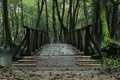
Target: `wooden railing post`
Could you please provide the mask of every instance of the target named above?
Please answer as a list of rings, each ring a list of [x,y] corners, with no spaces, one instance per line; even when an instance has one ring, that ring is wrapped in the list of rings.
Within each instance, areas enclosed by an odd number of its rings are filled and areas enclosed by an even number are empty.
[[[24,26],[25,30],[26,30],[26,34],[24,38],[18,47],[15,51],[14,56],[13,54],[12,60],[15,60],[15,58],[22,56],[28,55],[29,57],[31,54],[31,52],[37,50],[35,49],[39,49],[39,45],[40,46],[48,42],[49,39],[47,39],[48,37],[48,33],[39,29],[31,28],[30,28],[26,26]]]
[[[85,40],[84,53],[85,55],[89,55],[89,39],[90,31],[89,26],[87,26],[85,32]]]
[[[43,31],[41,31],[41,45],[43,45]]]
[[[30,29],[28,28],[26,28],[26,32],[27,38],[26,43],[27,41],[27,55],[31,55],[31,42],[30,33]]]

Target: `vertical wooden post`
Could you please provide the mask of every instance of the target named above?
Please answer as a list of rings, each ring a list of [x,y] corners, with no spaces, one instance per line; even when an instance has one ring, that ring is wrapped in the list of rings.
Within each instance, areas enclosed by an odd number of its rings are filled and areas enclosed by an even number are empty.
[[[41,31],[41,45],[43,45],[43,31]]]
[[[77,33],[77,48],[80,49],[80,36],[81,38],[80,34],[80,30],[78,30]]]
[[[85,44],[84,53],[85,55],[89,55],[89,35],[90,33],[89,26],[87,26],[85,32]]]
[[[40,37],[39,39],[40,35],[39,37],[40,33],[40,32],[39,30],[37,34],[38,36],[38,50],[40,46]]]
[[[35,43],[36,41],[36,48],[37,50],[39,46],[37,45],[39,45],[38,38],[38,31],[37,29],[35,33],[36,39]]]
[[[25,55],[31,55],[31,42],[30,33],[30,29],[28,28],[26,28],[27,36],[27,42],[26,40],[27,44],[27,54]]]
[[[72,42],[73,46],[75,46],[74,43],[75,42],[74,39],[74,30],[72,33]]]
[[[69,40],[69,44],[71,44],[71,32],[69,32],[70,36]]]

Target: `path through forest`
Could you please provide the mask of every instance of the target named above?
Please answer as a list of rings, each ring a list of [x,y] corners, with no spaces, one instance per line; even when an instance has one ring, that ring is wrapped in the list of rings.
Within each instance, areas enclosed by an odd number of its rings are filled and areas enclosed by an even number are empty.
[[[37,61],[36,63],[32,62],[37,66],[35,67],[34,68],[35,69],[37,69],[45,71],[55,71],[53,70],[60,71],[67,71],[65,70],[70,71],[99,71],[101,68],[101,66],[82,66],[88,64],[94,64],[96,65],[97,63],[97,62],[89,57],[88,55],[88,58],[78,58],[77,60],[76,56],[77,58],[77,53],[79,53],[79,57],[80,56],[84,54],[81,54],[79,50],[71,45],[69,44],[46,44],[42,46],[41,47],[39,52],[38,50],[37,57],[36,55],[33,59]],[[33,68],[34,67],[25,67],[24,68],[25,69],[33,69]],[[78,61],[82,60],[84,61],[80,62]],[[23,64],[25,63],[27,62],[23,62]],[[82,64],[83,64],[81,67],[80,65]],[[21,66],[22,64],[20,62]],[[23,67],[21,67],[22,69],[23,69]],[[18,64],[19,66],[19,63],[17,63]],[[29,61],[28,63],[30,63]],[[77,64],[81,64],[79,65]],[[92,63],[91,61],[92,60]],[[87,62],[84,62],[85,61]]]
[[[78,50],[74,47],[68,44],[47,44],[42,46],[40,51],[38,52],[37,56],[36,56],[31,60],[37,60],[36,65],[38,66],[34,67],[13,67],[9,69],[0,69],[0,80],[19,80],[17,79],[22,80],[115,80],[119,79],[119,73],[111,74],[101,74],[99,71],[99,69],[102,67],[84,66],[80,66],[76,65],[77,60],[76,55],[76,53],[80,50]],[[78,59],[82,60],[85,58],[80,58]],[[87,58],[87,60],[90,60],[90,58]],[[26,63],[25,61],[24,63]]]

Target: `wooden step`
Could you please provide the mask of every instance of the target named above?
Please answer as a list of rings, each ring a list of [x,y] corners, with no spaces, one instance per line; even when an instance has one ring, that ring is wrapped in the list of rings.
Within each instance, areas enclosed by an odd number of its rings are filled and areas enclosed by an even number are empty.
[[[32,59],[38,57],[36,56],[23,56],[24,59]]]
[[[76,60],[79,62],[96,62],[96,60]]]
[[[17,60],[20,62],[37,62],[37,60]]]
[[[76,56],[76,58],[93,58],[90,56]]]
[[[101,64],[78,64],[76,65],[83,66],[101,66]]]
[[[13,67],[36,67],[38,65],[34,64],[12,64]]]

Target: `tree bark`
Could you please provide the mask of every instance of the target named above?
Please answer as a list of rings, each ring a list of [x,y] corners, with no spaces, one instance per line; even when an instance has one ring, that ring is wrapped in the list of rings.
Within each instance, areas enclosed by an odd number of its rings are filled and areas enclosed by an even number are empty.
[[[92,27],[93,31],[92,31],[95,39],[98,43],[99,46],[101,42],[102,32],[101,26],[100,15],[100,0],[93,0],[93,15],[94,13],[93,18],[93,29]]]
[[[53,10],[52,18],[53,20],[53,33],[54,31],[53,35],[54,33],[53,42],[57,42],[57,35],[56,24],[55,11],[55,0],[53,0],[52,8]]]
[[[48,16],[48,11],[47,0],[45,0],[45,4],[46,12],[46,22],[47,32],[49,32],[49,27],[48,18],[49,14]]]
[[[8,14],[7,2],[9,1],[5,0],[2,0],[3,4],[3,18],[5,30],[6,42],[11,49],[12,49],[13,45],[13,44],[11,36],[10,28],[9,27]]]
[[[101,17],[102,27],[103,35],[104,43],[107,43],[110,39],[110,34],[108,29],[108,25],[106,17],[106,12],[105,7],[106,1],[102,0],[104,1],[101,1]]]
[[[36,28],[38,28],[39,27],[41,15],[44,7],[44,0],[42,0],[41,5],[41,9],[40,6],[40,0],[38,0],[38,16],[36,24]]]
[[[118,24],[118,6],[117,2],[113,2],[112,5],[113,3],[113,8],[112,17],[111,28],[110,32],[111,38],[114,38],[115,34],[117,30]]]
[[[68,30],[65,26],[63,22],[64,12],[65,8],[64,10],[65,6],[65,2],[63,5],[64,5],[63,8],[62,12],[62,16],[61,17],[58,5],[58,1],[56,0],[55,0],[56,8],[58,17],[60,24],[61,28],[60,26],[61,30],[60,28],[60,34],[59,39],[60,37],[60,42],[64,41],[63,40],[64,32]],[[63,34],[63,35],[62,36],[62,34]]]

